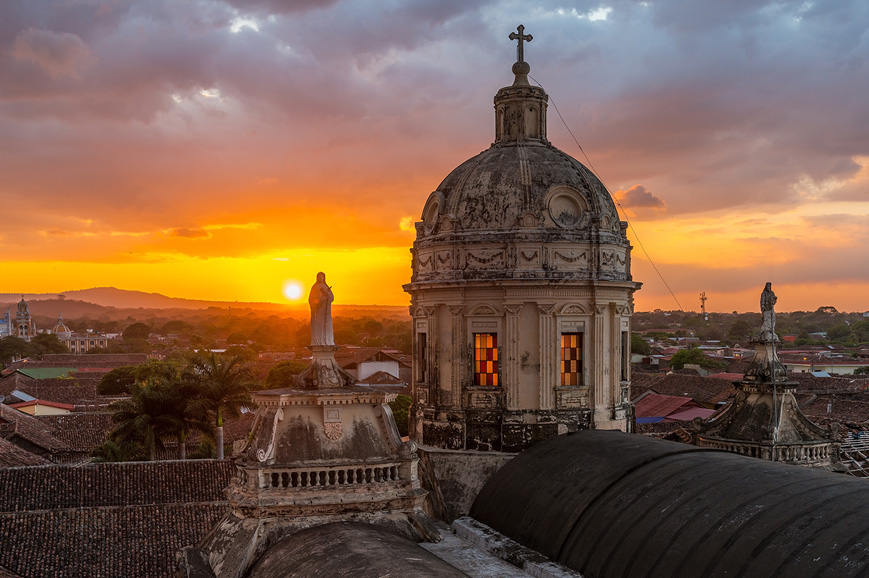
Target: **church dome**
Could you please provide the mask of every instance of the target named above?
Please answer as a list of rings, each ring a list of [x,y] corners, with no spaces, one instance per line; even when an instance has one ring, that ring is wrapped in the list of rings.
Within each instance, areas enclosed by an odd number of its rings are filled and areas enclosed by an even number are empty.
[[[496,144],[465,162],[451,172],[430,197],[423,213],[423,234],[449,232],[454,235],[472,231],[512,231],[531,228],[545,229],[548,234],[568,237],[587,236],[593,226],[605,234],[612,233],[619,235],[621,231],[615,205],[602,184],[592,172],[576,160],[548,143],[524,143]]]
[[[548,141],[546,115],[549,97],[542,88],[528,84],[529,64],[523,61],[521,40],[531,40],[521,32],[510,39],[520,39],[517,61],[513,66],[514,83],[500,89],[494,98],[495,120],[495,139],[490,148],[466,161],[453,170],[430,195],[424,206],[415,241],[412,284],[462,280],[528,279],[630,281],[630,245],[626,235],[627,223],[620,221],[615,204],[601,181],[583,164],[555,147]]]
[[[52,329],[52,333],[57,334],[71,334],[71,329],[63,323],[62,315],[59,315],[58,322],[56,326]]]

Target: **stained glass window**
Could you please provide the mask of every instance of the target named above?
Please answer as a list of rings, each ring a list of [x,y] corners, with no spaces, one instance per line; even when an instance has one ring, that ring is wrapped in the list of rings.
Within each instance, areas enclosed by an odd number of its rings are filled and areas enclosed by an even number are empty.
[[[498,373],[498,361],[497,334],[489,333],[474,334],[474,385],[499,386]]]
[[[561,338],[561,386],[574,386],[582,384],[582,333],[562,333]]]

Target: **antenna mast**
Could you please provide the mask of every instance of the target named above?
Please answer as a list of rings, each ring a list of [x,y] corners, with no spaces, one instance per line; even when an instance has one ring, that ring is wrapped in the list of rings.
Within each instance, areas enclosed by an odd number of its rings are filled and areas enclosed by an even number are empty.
[[[704,320],[708,322],[708,315],[706,311],[705,304],[707,300],[706,294],[705,291],[700,293],[701,310]]]

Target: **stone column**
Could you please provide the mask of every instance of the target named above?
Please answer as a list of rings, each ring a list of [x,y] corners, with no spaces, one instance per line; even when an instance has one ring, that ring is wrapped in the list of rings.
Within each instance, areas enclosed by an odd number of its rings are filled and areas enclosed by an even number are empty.
[[[426,306],[424,310],[427,322],[426,364],[426,383],[428,387],[428,403],[432,405],[433,401],[432,396],[436,395],[435,389],[439,383],[438,352],[440,345],[440,336],[438,330],[437,316],[438,310],[438,306]]]
[[[464,315],[463,317],[464,306],[458,305],[453,305],[448,307],[452,316],[451,323],[451,338],[452,343],[450,391],[449,403],[452,407],[459,408],[461,407],[462,384],[468,359],[468,352],[466,347]],[[441,403],[447,403],[446,398]]]
[[[556,335],[553,314],[555,305],[538,304],[539,322],[540,358],[539,403],[540,409],[552,409],[554,405],[554,388],[559,385],[557,367],[558,357],[556,353]]]
[[[520,374],[519,367],[520,358],[519,346],[520,340],[519,317],[522,307],[521,303],[513,305],[505,305],[506,320],[503,353],[504,357],[502,371],[503,387],[506,395],[505,406],[509,409],[519,409],[519,378]]]
[[[616,307],[610,307],[611,349],[612,354],[609,366],[611,368],[610,375],[608,380],[610,391],[607,403],[607,408],[613,408],[620,403],[621,391],[621,371],[622,357],[624,353],[621,346],[621,327],[620,318]]]
[[[608,399],[608,385],[609,373],[606,361],[607,357],[606,353],[607,343],[605,332],[605,316],[608,306],[604,303],[594,303],[594,309],[593,326],[591,334],[593,343],[592,360],[593,409],[596,414],[605,412]]]

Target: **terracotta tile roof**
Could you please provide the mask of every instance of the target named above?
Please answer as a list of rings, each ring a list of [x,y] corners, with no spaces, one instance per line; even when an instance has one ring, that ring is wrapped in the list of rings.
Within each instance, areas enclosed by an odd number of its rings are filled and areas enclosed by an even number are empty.
[[[1,378],[0,379],[0,395],[9,395],[13,390],[20,389],[26,384],[36,381],[18,372],[13,372]]]
[[[634,403],[637,418],[644,417],[664,417],[681,410],[687,409],[689,407],[697,407],[697,403],[690,398],[664,395],[651,392],[646,395]]]
[[[722,379],[730,381],[738,381],[743,380],[744,374],[738,373],[728,373],[719,373],[707,375],[708,378]]]
[[[811,420],[819,424],[824,423],[837,422],[849,425],[869,425],[869,400],[863,400],[835,398],[828,396],[818,396],[818,398],[801,408],[802,412]],[[831,403],[832,413],[827,413],[827,405]]]
[[[21,578],[19,574],[16,574],[5,568],[1,566],[0,567],[0,578]]]
[[[65,404],[44,400],[37,399],[35,400],[12,404],[9,406],[18,410],[25,407],[30,407],[39,405],[47,407],[52,407],[58,409],[63,409],[69,411],[73,411],[74,406],[69,404]]]
[[[374,373],[362,380],[359,380],[359,383],[374,385],[405,385],[405,382],[384,371],[379,371]]]
[[[376,347],[361,347],[355,348],[341,347],[335,354],[335,358],[339,365],[343,368],[351,367],[372,359],[378,357],[396,361],[401,365],[410,366],[409,361],[410,357],[397,351]]]
[[[45,379],[43,380],[36,380],[26,384],[22,384],[18,389],[41,400],[50,401],[59,403],[76,404],[88,403],[103,398],[97,393],[98,379]]]
[[[666,374],[660,373],[641,373],[633,371],[631,373],[631,385],[632,389],[635,387],[651,387],[656,382],[664,378]]]
[[[710,409],[696,407],[694,408],[689,408],[669,414],[665,417],[664,421],[673,421],[682,422],[691,421],[696,418],[707,419],[716,412]]]
[[[232,463],[227,460],[188,460],[174,461],[111,463],[93,463],[81,465],[58,465],[0,470],[0,486],[5,490],[0,495],[0,513],[56,509],[208,502],[226,500],[223,491],[228,484],[233,471]]]
[[[193,546],[201,540],[229,509],[225,502],[192,504],[164,504],[160,505],[0,514],[0,525],[4,534],[4,547],[0,552],[0,562],[24,578],[98,577],[175,578],[175,552],[186,546]]]
[[[0,403],[0,437],[13,442],[18,438],[49,453],[63,452],[69,450],[69,446],[52,435],[49,428],[34,417]]]
[[[701,404],[713,405],[731,398],[735,393],[735,388],[730,380],[684,374],[666,374],[660,379],[650,384],[651,390],[660,394],[691,398]]]
[[[3,543],[0,553],[0,566],[25,578],[102,576],[175,577],[174,553],[182,547],[198,543],[229,509],[223,491],[232,473],[231,462],[208,461],[148,462],[117,464],[89,464],[81,466],[48,466],[0,470],[0,487],[6,489],[0,497],[0,533]]]
[[[49,427],[54,436],[67,444],[73,452],[88,453],[105,442],[108,434],[114,429],[115,425],[112,421],[112,414],[107,412],[101,413],[73,413],[64,415],[48,416],[36,416],[38,420]]]
[[[636,434],[647,436],[647,437],[662,438],[672,433],[681,428],[684,424],[684,422],[663,422],[653,423],[636,424]]]
[[[849,393],[858,393],[866,390],[869,385],[869,378],[839,377],[816,377],[808,373],[788,373],[788,379],[799,383],[798,391],[809,393],[840,393],[844,394]]]
[[[38,465],[45,465],[51,462],[37,455],[27,451],[12,443],[4,439],[0,438],[0,468],[7,468]]]

